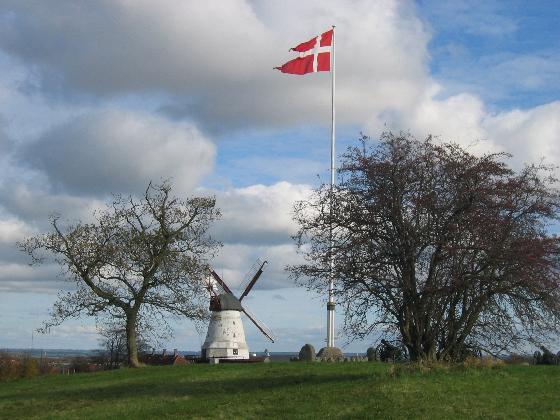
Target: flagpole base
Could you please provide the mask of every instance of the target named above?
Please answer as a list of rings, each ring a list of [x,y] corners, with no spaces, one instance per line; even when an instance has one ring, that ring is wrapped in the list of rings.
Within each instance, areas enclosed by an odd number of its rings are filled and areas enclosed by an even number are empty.
[[[324,361],[335,362],[344,360],[344,357],[342,352],[340,348],[327,346],[319,350],[318,354],[317,355],[317,359]]]
[[[328,302],[327,303],[327,339],[326,343],[328,348],[334,347],[334,317],[335,303],[331,301],[330,301]]]

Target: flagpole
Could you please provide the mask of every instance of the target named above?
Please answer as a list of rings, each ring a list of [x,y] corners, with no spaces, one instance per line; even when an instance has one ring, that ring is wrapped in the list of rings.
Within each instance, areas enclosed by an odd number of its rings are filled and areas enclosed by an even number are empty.
[[[332,216],[333,206],[333,198],[335,183],[335,161],[336,157],[335,148],[335,62],[335,26],[333,25],[332,41],[331,90],[332,88],[331,97],[332,104],[331,123],[331,165],[330,169],[331,173],[330,193],[330,211]],[[331,220],[330,237],[330,275],[328,292],[327,313],[327,347],[334,347],[334,312],[335,308],[334,297],[334,278],[333,237],[332,222]]]

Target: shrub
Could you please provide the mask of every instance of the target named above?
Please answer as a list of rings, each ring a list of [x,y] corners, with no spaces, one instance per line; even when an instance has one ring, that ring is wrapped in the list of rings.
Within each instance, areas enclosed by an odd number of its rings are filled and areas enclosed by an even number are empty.
[[[466,368],[493,368],[503,366],[506,364],[503,360],[492,357],[477,357],[469,356],[462,362],[462,366]]]
[[[2,351],[0,354],[0,381],[4,381],[17,378],[19,374],[20,367],[19,360],[6,352]]]
[[[20,365],[20,377],[27,378],[31,378],[39,375],[39,368],[37,360],[29,357],[24,357]]]
[[[529,356],[518,354],[512,353],[508,358],[504,360],[506,364],[528,364],[532,363],[533,359]]]
[[[411,363],[397,363],[392,365],[388,370],[389,376],[396,377],[418,374],[425,374],[439,372],[448,372],[453,366],[451,363],[437,362],[421,363],[413,362]]]
[[[428,374],[442,372],[487,369],[493,369],[505,366],[505,361],[491,357],[476,357],[470,356],[460,363],[438,362],[416,363],[418,362],[408,363],[394,363],[387,371],[389,376],[393,377],[397,377],[409,375]]]
[[[56,368],[52,367],[47,360],[39,360],[26,355],[23,356],[19,355],[10,354],[6,352],[0,352],[0,381],[13,380],[19,378],[30,378],[42,375],[49,374],[56,372]]]

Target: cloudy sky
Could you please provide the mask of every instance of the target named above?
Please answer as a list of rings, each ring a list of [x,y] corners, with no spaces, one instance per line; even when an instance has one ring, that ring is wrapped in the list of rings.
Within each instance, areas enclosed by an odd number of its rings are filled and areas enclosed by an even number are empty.
[[[215,194],[224,215],[212,232],[225,244],[214,266],[231,283],[237,283],[258,257],[271,263],[248,302],[252,310],[275,331],[279,342],[270,346],[252,326],[246,325],[250,347],[255,350],[292,351],[309,341],[318,348],[324,345],[326,316],[323,296],[312,295],[289,282],[283,266],[299,261],[290,237],[296,228],[291,220],[291,207],[321,181],[329,179],[330,79],[328,72],[294,77],[271,70],[293,57],[287,49],[337,25],[337,139],[339,152],[356,141],[361,131],[373,137],[388,129],[409,131],[419,138],[431,133],[471,148],[474,152],[506,150],[514,154],[512,165],[541,160],[560,165],[560,3],[556,0],[533,2],[521,0],[494,1],[292,0],[277,1],[219,0],[82,0],[23,1],[0,0],[0,309],[0,347],[30,347],[32,330],[40,325],[60,290],[71,287],[60,278],[56,266],[32,267],[14,244],[24,237],[45,231],[49,214],[59,212],[67,218],[84,220],[117,192],[139,194],[151,179],[172,178],[177,194]],[[97,337],[91,321],[84,319],[55,328],[49,336],[34,336],[35,348],[97,348]],[[203,340],[188,322],[174,320],[175,336],[165,347],[196,350]],[[346,351],[364,351],[369,340],[347,344]],[[341,345],[347,341],[342,335],[336,341]]]

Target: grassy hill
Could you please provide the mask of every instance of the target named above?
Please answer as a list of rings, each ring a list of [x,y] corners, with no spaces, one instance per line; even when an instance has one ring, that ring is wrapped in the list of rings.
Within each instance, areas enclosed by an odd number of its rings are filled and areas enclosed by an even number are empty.
[[[0,418],[124,418],[174,417],[181,418],[273,418],[367,417],[386,418],[390,417],[459,418],[560,418],[560,366],[508,366],[493,368],[468,368],[438,369],[428,372],[376,363],[344,363],[336,364],[273,363],[246,365],[195,365],[179,367],[152,367],[65,376],[55,376],[0,383]]]

